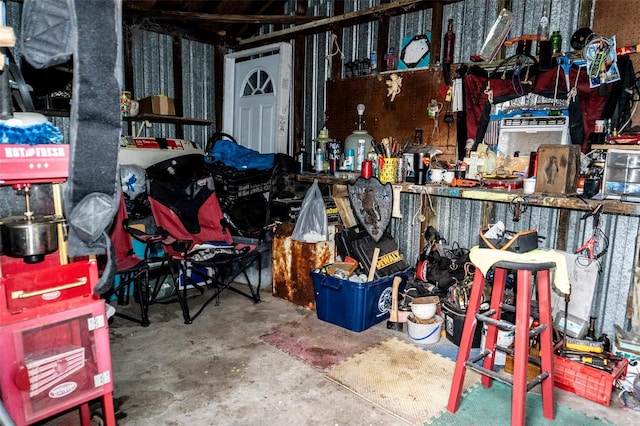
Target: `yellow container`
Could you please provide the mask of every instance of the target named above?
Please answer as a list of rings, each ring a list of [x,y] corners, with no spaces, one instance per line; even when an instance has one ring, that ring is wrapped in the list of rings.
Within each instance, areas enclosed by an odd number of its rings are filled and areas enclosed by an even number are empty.
[[[400,158],[394,157],[386,157],[382,159],[381,164],[379,180],[383,183],[396,183],[397,181],[398,170],[400,163]]]

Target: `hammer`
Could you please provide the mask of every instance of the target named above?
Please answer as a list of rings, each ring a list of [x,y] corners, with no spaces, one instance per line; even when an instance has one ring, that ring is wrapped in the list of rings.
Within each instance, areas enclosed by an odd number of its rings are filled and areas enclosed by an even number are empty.
[[[398,293],[399,287],[402,281],[401,277],[395,277],[393,281],[392,288],[392,304],[390,312],[390,317],[387,323],[387,329],[402,331],[403,329],[403,323],[398,321]]]

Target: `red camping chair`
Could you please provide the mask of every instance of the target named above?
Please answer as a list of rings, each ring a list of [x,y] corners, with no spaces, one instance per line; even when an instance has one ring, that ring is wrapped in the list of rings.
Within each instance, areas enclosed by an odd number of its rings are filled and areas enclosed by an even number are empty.
[[[150,305],[155,303],[161,285],[169,275],[174,276],[169,256],[156,249],[159,238],[147,235],[128,226],[128,217],[124,197],[121,197],[119,207],[110,233],[110,237],[115,250],[116,274],[120,281],[104,296],[108,299],[115,296],[118,305],[129,305],[131,290],[133,289],[134,296],[140,307],[140,319],[131,316],[117,311],[115,315],[140,324],[145,327],[149,325],[148,310]],[[145,244],[145,251],[143,260],[133,251],[132,233]],[[150,283],[150,273],[152,269],[161,273],[156,274],[152,294]]]
[[[203,154],[190,154],[161,162],[147,169],[147,185],[149,202],[158,231],[164,238],[165,249],[180,266],[178,297],[183,301],[183,316],[186,324],[190,324],[212,300],[219,304],[221,291],[228,289],[246,297],[256,303],[260,302],[262,254],[269,249],[266,244],[250,245],[235,243],[226,222],[215,192],[213,176],[206,167]],[[205,300],[194,314],[190,313],[187,291],[194,289],[202,295],[206,289],[213,289],[212,294]],[[257,285],[253,285],[246,270],[253,266],[258,267]],[[248,292],[239,289],[233,282],[239,276],[243,276],[248,287]]]

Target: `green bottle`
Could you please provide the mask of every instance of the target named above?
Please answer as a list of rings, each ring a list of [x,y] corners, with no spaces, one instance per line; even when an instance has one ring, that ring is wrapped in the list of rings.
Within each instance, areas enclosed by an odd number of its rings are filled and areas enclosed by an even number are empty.
[[[551,36],[551,39],[553,54],[561,53],[562,47],[562,36],[560,32],[558,31],[554,31]]]

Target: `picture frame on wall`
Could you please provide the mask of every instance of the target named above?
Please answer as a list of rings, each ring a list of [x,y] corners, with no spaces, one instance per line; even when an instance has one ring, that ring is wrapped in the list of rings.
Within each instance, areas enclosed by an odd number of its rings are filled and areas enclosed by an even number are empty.
[[[401,49],[398,61],[398,70],[424,68],[429,66],[431,53],[431,34],[421,34],[419,35],[409,36],[404,38]]]

